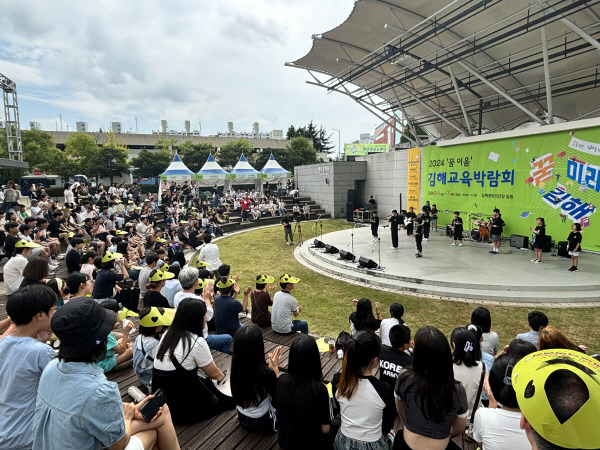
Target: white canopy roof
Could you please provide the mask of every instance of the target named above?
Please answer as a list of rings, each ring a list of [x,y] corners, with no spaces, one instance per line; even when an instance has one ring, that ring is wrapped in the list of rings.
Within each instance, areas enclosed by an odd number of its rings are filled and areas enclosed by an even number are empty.
[[[260,172],[262,178],[268,181],[269,180],[281,178],[285,178],[290,176],[290,172],[286,170],[278,163],[273,154],[271,154],[268,160],[263,167]]]
[[[191,180],[195,174],[190,170],[187,167],[182,161],[177,153],[176,153],[171,163],[167,169],[161,175],[161,179],[165,178],[170,181],[185,180]]]
[[[250,180],[258,178],[258,171],[251,166],[244,155],[242,154],[238,162],[228,175],[228,179],[234,179],[238,180],[241,179]]]

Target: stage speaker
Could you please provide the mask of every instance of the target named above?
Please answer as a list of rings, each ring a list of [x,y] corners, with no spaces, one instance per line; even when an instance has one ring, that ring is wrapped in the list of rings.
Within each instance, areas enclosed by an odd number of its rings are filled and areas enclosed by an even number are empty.
[[[314,248],[325,248],[325,244],[321,241],[315,238],[313,244]]]
[[[552,237],[549,235],[545,235],[542,249],[543,252],[551,252],[552,250]]]
[[[558,256],[566,257],[569,258],[570,256],[568,253],[568,241],[561,241],[559,242],[558,243],[557,252]]]
[[[339,252],[338,248],[332,245],[327,244],[325,247],[325,253],[334,254],[338,253]]]
[[[510,245],[511,247],[522,248],[526,248],[528,247],[529,239],[527,236],[517,235],[511,235],[510,238]]]
[[[447,226],[446,224],[446,236],[452,236],[453,234],[452,229],[452,225],[448,224]]]
[[[360,267],[370,269],[374,269],[378,267],[378,264],[374,261],[368,258],[364,257],[360,257],[359,260],[359,265]]]
[[[355,255],[342,249],[339,251],[340,255],[340,259],[346,260],[349,261],[355,261],[356,258]]]
[[[346,215],[347,221],[353,221],[353,217],[354,203],[350,202],[347,202],[346,205]]]

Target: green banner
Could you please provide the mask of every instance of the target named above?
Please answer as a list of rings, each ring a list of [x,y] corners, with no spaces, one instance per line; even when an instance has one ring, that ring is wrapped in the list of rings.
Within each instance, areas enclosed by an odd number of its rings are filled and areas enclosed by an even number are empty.
[[[386,144],[345,144],[345,155],[350,156],[364,156],[370,153],[378,153],[389,152],[389,146],[386,142]]]
[[[503,235],[517,234],[531,236],[530,227],[536,227],[536,217],[544,217],[546,224],[546,232],[555,242],[566,241],[573,223],[581,223],[583,237],[582,248],[600,252],[600,216],[597,212],[597,207],[600,203],[600,127],[584,129],[442,147],[431,146],[423,149],[423,200],[429,200],[440,212],[438,222],[441,226],[451,222],[454,210],[460,211],[466,226],[476,227],[472,220],[477,218],[487,220],[494,208],[499,208],[506,225]]]

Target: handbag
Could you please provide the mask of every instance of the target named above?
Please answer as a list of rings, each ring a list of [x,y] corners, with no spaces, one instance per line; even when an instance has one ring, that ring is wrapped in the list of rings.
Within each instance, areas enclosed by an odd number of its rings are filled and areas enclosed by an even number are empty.
[[[474,442],[473,433],[473,426],[475,414],[478,408],[483,388],[486,371],[486,367],[485,363],[481,362],[482,366],[482,369],[480,381],[472,412],[469,425],[465,431],[465,436],[467,440]]]
[[[342,350],[344,349],[346,344],[352,339],[352,336],[346,331],[341,331],[338,336],[336,340],[335,346],[336,350]]]

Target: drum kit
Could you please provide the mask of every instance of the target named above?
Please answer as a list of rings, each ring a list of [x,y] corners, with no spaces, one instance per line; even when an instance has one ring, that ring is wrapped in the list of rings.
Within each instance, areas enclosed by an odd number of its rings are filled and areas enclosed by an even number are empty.
[[[469,220],[472,224],[471,228],[470,226],[469,238],[474,241],[488,242],[490,233],[489,227],[490,225],[490,219],[486,222],[481,218],[485,215],[482,213],[470,213]]]

